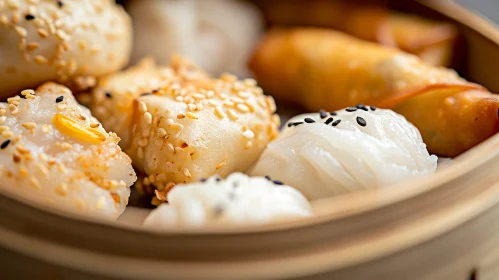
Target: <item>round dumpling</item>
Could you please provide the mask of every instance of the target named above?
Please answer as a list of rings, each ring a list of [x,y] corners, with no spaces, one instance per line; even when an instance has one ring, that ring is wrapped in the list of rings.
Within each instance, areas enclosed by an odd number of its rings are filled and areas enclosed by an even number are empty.
[[[128,63],[132,45],[132,25],[129,17],[122,7],[111,0],[57,1],[37,1],[23,0],[9,1],[1,0],[0,5],[0,90],[4,99],[8,93],[22,90],[27,87],[34,87],[46,81],[66,82],[79,89],[83,89],[92,85],[96,80],[92,77],[108,74],[118,70]]]
[[[89,110],[76,102],[70,90],[65,87],[52,83],[46,83],[38,88],[36,92],[32,90],[26,90],[16,97],[9,98],[8,103],[0,103],[0,174],[2,178],[0,190],[11,192],[29,202],[37,202],[67,211],[99,217],[115,218],[123,212],[128,201],[131,186],[136,178],[130,159],[118,146],[119,139],[116,134],[106,132],[98,121],[91,115]]]
[[[316,199],[368,188],[383,187],[416,176],[434,173],[437,166],[437,157],[429,154],[418,130],[402,116],[390,111],[360,105],[336,112],[328,113],[324,112],[299,115],[290,120],[281,134],[275,141],[269,144],[249,173],[253,176],[268,175],[279,178],[303,192],[310,199]]]
[[[283,184],[279,181],[272,181],[268,178],[260,177],[249,177],[241,173],[233,173],[227,179],[223,180],[215,176],[201,182],[184,185],[178,185],[169,192],[167,199],[168,203],[162,204],[149,215],[144,222],[144,226],[155,229],[166,229],[182,227],[201,227],[213,225],[235,225],[262,224],[297,219],[312,216],[312,208],[304,196],[297,190]]]

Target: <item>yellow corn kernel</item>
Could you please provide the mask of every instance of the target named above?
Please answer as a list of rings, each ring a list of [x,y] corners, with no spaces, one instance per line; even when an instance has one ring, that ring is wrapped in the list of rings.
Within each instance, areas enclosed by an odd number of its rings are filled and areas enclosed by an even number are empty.
[[[106,136],[104,134],[93,128],[88,127],[84,127],[79,124],[75,121],[61,114],[55,114],[55,115],[52,121],[53,125],[60,131],[65,134],[79,140],[91,143],[92,144],[98,144],[103,142],[106,140]]]

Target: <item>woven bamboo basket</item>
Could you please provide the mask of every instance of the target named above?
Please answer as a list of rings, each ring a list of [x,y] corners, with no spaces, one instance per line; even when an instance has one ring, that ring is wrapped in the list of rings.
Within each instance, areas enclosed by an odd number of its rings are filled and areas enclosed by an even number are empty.
[[[386,188],[316,201],[317,217],[293,223],[254,228],[220,229],[160,232],[146,231],[124,224],[91,220],[25,204],[10,194],[0,194],[0,262],[2,279],[270,279],[335,279],[348,280],[371,279],[375,280],[405,279],[499,280],[499,172],[499,134],[459,157],[454,164],[427,178],[404,182],[400,187]],[[460,59],[465,62],[459,70],[468,78],[484,85],[492,91],[499,92],[499,31],[490,23],[456,4],[446,1],[414,3],[410,10],[429,16],[442,18],[457,23],[467,46]]]

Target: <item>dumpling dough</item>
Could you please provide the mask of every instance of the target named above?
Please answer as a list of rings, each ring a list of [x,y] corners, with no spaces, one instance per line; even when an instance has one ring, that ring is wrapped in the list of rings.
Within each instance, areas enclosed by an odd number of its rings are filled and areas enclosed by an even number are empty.
[[[271,181],[262,177],[249,177],[241,173],[233,173],[224,181],[215,175],[204,182],[194,183],[186,185],[178,185],[168,193],[168,203],[162,204],[147,217],[144,223],[145,227],[157,229],[166,229],[182,227],[203,227],[213,225],[233,225],[264,224],[295,219],[312,216],[312,209],[309,203],[301,193],[291,187],[283,185],[278,181]]]
[[[418,130],[403,117],[390,110],[375,109],[359,105],[360,106],[330,113],[324,112],[300,115],[291,119],[279,137],[269,144],[249,174],[253,176],[269,175],[281,179],[286,183],[297,188],[311,200],[364,189],[382,187],[416,176],[434,173],[437,166],[437,157],[429,154]]]
[[[113,133],[107,133],[92,115],[88,109],[81,106],[76,102],[70,90],[54,83],[46,83],[38,88],[36,92],[32,90],[26,90],[16,97],[9,98],[8,103],[0,103],[0,175],[2,179],[0,190],[14,193],[29,202],[36,202],[67,211],[98,217],[115,218],[123,212],[128,200],[131,186],[136,178],[130,159],[117,145],[119,138]]]

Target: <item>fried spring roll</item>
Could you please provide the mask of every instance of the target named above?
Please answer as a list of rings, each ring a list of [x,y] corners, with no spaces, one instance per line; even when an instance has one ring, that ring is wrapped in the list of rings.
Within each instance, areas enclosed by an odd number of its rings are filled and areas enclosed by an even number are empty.
[[[345,32],[359,38],[391,47],[397,47],[402,50],[419,56],[425,61],[433,65],[445,66],[451,63],[453,46],[457,36],[457,31],[452,25],[411,15],[392,12],[382,5],[352,3],[345,1],[317,0],[290,0],[286,1],[266,1],[260,5],[270,25],[309,25],[332,28]]]
[[[423,62],[415,56],[360,40],[338,32],[322,29],[302,28],[288,31],[276,30],[269,32],[256,49],[250,62],[250,67],[262,87],[277,98],[300,104],[311,110],[335,110],[361,103],[394,110],[403,115],[419,129],[430,152],[442,156],[453,157],[471,148],[499,131],[498,118],[499,98],[479,85],[468,82],[457,75],[453,70],[431,66]]]

